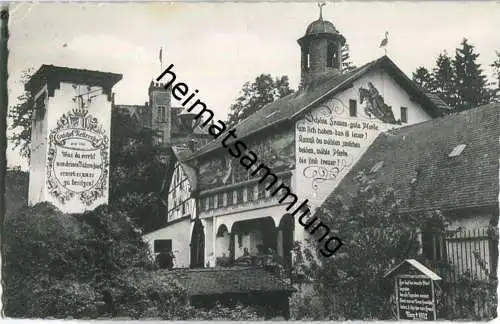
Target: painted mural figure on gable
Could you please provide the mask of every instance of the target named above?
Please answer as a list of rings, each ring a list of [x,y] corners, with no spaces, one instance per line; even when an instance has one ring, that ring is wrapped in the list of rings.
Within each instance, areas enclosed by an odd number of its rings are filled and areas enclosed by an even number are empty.
[[[361,87],[359,89],[359,96],[361,104],[366,101],[365,114],[369,117],[374,117],[380,120],[385,123],[395,124],[399,122],[395,118],[391,107],[384,102],[384,98],[382,96],[372,83],[368,81],[368,89]]]
[[[295,168],[295,141],[294,132],[290,131],[284,131],[273,135],[263,140],[255,140],[247,142],[248,149],[254,153],[258,159],[257,165],[263,163],[274,172],[279,172]],[[200,185],[202,189],[206,189],[241,181],[235,179],[235,173],[242,173],[247,174],[247,170],[233,157],[222,152],[221,156],[202,162],[199,168]],[[252,172],[248,172],[247,180],[258,179],[258,175],[255,178],[248,175]]]

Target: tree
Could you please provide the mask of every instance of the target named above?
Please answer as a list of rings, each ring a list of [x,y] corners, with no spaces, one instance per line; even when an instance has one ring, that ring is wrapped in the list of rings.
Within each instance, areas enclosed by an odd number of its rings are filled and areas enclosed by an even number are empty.
[[[35,318],[53,317],[58,318],[94,318],[114,316],[135,318],[180,319],[229,319],[238,320],[259,319],[257,312],[249,307],[224,307],[217,305],[214,309],[206,310],[195,309],[187,303],[186,289],[179,284],[176,277],[169,271],[158,271],[146,243],[142,240],[140,231],[126,213],[111,211],[106,205],[82,214],[64,214],[47,202],[30,207],[24,206],[16,211],[11,210],[6,216],[4,227],[3,284],[3,303],[5,314],[10,317]],[[28,184],[24,176],[14,169],[6,184],[8,190],[26,191]]]
[[[237,98],[235,103],[230,106],[230,112],[228,116],[228,125],[232,126],[256,112],[267,104],[292,93],[294,91],[290,88],[288,76],[284,76],[274,79],[268,74],[262,74],[256,78],[254,82],[247,82],[242,86],[241,95]]]
[[[352,195],[341,197],[327,202],[319,208],[314,216],[331,229],[334,235],[341,238],[344,244],[333,256],[326,258],[314,252],[323,245],[315,240],[307,246],[296,246],[296,269],[313,279],[314,287],[330,319],[382,319],[388,307],[388,297],[393,288],[392,282],[387,287],[382,280],[384,274],[398,263],[407,258],[417,257],[418,247],[417,231],[424,224],[434,219],[437,227],[442,226],[444,229],[445,220],[439,212],[431,212],[421,215],[400,212],[402,203],[396,196],[392,188],[374,182],[377,172],[371,174],[359,173]]]
[[[156,229],[163,224],[165,218],[161,213],[161,201],[167,198],[160,195],[166,170],[166,161],[169,157],[169,152],[155,141],[156,134],[150,129],[140,127],[132,117],[123,111],[114,109],[112,113],[110,160],[110,207],[114,210],[126,211],[129,216],[143,231],[147,232]]]
[[[493,90],[488,83],[479,63],[476,62],[479,56],[475,51],[474,46],[469,43],[465,38],[461,43],[460,47],[456,49],[453,57],[449,55],[444,51],[440,54],[436,60],[435,66],[430,73],[425,67],[419,67],[413,74],[413,81],[417,83],[423,90],[437,95],[447,104],[457,111],[469,109],[491,102]]]
[[[28,199],[28,190],[29,176],[28,172],[24,172],[19,168],[12,169],[7,169],[5,177],[6,188],[5,193],[5,199],[6,203],[5,214],[7,216],[11,214],[17,210],[27,205]]]
[[[492,98],[498,102],[500,102],[500,51],[496,51],[497,59],[490,65],[493,69],[493,77],[495,80],[492,91]]]
[[[490,93],[486,87],[487,83],[487,80],[480,65],[477,61],[479,54],[476,53],[473,45],[469,44],[467,39],[464,39],[461,44],[461,48],[457,48],[453,63],[456,75],[456,80],[457,102],[456,109],[459,111],[470,109],[489,102],[490,97]]]
[[[149,271],[155,268],[147,244],[143,242],[139,231],[125,213],[110,211],[106,206],[102,206],[93,211],[75,215],[64,214],[48,203],[42,203],[31,207],[26,207],[8,216],[5,226],[5,247],[4,280],[5,284],[4,301],[6,315],[14,317],[35,318],[51,316],[62,318],[69,316],[76,317],[95,317],[108,313],[116,315],[139,317],[147,310],[146,306],[162,307],[166,314],[174,308],[184,306],[184,290],[167,273],[163,279],[150,278]],[[167,298],[171,303],[163,304]]]
[[[10,108],[8,116],[11,121],[11,130],[13,130],[13,134],[10,139],[14,145],[14,148],[19,148],[21,156],[29,159],[30,155],[31,128],[33,109],[33,98],[29,92],[22,92],[24,93],[17,97],[17,102],[14,106]],[[22,72],[20,83],[24,86],[30,78],[33,72],[33,69],[27,69]]]
[[[153,230],[162,225],[163,219],[159,209],[161,198],[158,194],[161,190],[166,157],[167,153],[155,139],[156,135],[153,130],[141,127],[125,110],[113,109],[112,113],[110,151],[110,205],[114,210],[126,211],[129,215],[140,227],[144,231]],[[18,99],[18,103],[11,108],[9,115],[12,121],[12,127],[14,134],[11,139],[16,147],[20,148],[21,155],[29,158],[30,154],[31,130],[31,123],[33,111],[33,101],[29,92],[24,92]],[[33,70],[25,70],[21,82],[23,86],[30,78]]]
[[[415,73],[414,71],[412,78],[415,83],[421,88],[425,91],[432,91],[433,87],[433,76],[426,68],[422,67],[418,67],[416,71]]]
[[[439,55],[436,61],[436,66],[433,70],[432,85],[432,92],[436,94],[448,104],[452,107],[456,107],[456,84],[457,76],[453,66],[453,62],[450,56],[445,51]]]
[[[348,43],[341,47],[342,63],[342,71],[343,73],[351,71],[355,69],[356,69],[356,67],[354,63],[352,61],[350,57],[350,51]]]

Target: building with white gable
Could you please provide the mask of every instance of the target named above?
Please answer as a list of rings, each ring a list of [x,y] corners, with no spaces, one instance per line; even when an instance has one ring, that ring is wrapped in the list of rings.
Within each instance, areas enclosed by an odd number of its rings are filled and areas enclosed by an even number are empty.
[[[389,57],[384,56],[348,72],[343,72],[341,49],[346,41],[333,24],[321,17],[307,27],[305,35],[298,40],[301,53],[301,84],[298,91],[263,107],[234,127],[238,140],[243,142],[258,158],[263,167],[254,175],[255,168],[246,168],[241,165],[241,154],[229,154],[222,142],[222,136],[195,151],[183,150],[176,153],[177,162],[172,166],[173,178],[167,178],[169,188],[165,195],[168,199],[167,225],[145,236],[152,247],[162,245],[174,252],[177,267],[213,267],[227,259],[234,260],[244,255],[278,254],[287,264],[291,264],[291,251],[294,241],[300,241],[310,235],[297,222],[298,214],[293,215],[293,210],[306,200],[311,212],[322,203],[380,133],[390,129],[424,122],[440,116],[449,108],[436,98],[425,93],[403,73]],[[280,185],[287,187],[273,196],[272,192]]]

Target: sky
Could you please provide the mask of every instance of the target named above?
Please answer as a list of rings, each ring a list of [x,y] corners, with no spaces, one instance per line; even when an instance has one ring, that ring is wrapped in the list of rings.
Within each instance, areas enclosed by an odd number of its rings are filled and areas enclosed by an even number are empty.
[[[159,49],[163,46],[163,67],[173,64],[178,81],[183,81],[192,89],[199,89],[198,97],[222,119],[226,117],[232,102],[236,99],[243,84],[264,72],[276,76],[287,75],[296,90],[300,77],[300,51],[296,40],[304,35],[307,25],[319,17],[319,9],[315,2],[289,3],[263,3],[134,3],[96,4],[29,3],[13,4],[11,8],[9,50],[9,105],[15,104],[17,97],[23,90],[20,80],[21,71],[30,68],[37,69],[43,64],[49,64],[123,74],[123,78],[114,88],[116,104],[144,104],[148,99],[147,91],[150,81],[160,75]],[[500,49],[500,2],[431,1],[421,2],[350,2],[328,2],[323,9],[323,19],[331,21],[347,40],[353,61],[358,67],[385,54],[379,46],[385,32],[389,32],[388,56],[409,76],[419,66],[433,68],[436,57],[444,50],[452,54],[465,36],[480,54],[478,60],[489,75],[488,65],[495,60],[495,51]],[[9,166],[19,165],[26,169],[27,162],[19,157],[18,153],[8,147],[7,156]],[[174,107],[181,105],[172,98]]]

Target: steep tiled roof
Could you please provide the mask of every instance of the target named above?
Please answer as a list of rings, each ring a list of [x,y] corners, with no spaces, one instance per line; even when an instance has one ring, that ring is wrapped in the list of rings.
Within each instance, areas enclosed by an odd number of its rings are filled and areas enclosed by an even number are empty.
[[[375,182],[395,189],[397,197],[403,199],[403,211],[413,211],[437,209],[445,210],[471,207],[494,206],[498,205],[499,179],[499,135],[500,104],[491,104],[463,112],[387,132],[380,134],[360,159],[323,204],[326,208],[338,196],[347,203],[350,195],[356,188],[355,177],[361,171],[370,172],[375,165],[380,166],[376,175]],[[459,155],[450,157],[450,153],[460,144],[466,145],[463,151],[455,150]]]
[[[235,127],[237,136],[241,139],[264,129],[285,121],[301,117],[306,111],[314,105],[324,100],[335,93],[347,88],[356,80],[375,68],[383,68],[395,78],[397,82],[417,100],[431,116],[436,117],[441,115],[434,102],[429,99],[387,56],[383,57],[368,63],[359,68],[344,74],[336,75],[329,74],[316,80],[303,89],[280,99],[265,106],[258,111],[239,123]],[[218,140],[213,140],[187,159],[191,159],[198,157],[221,147],[220,143],[226,136],[219,136]]]
[[[446,112],[451,110],[454,109],[444,102],[444,100],[437,95],[429,92],[425,92],[426,96],[434,102],[439,109],[441,109]]]
[[[175,269],[170,271],[162,270],[168,273],[172,273],[177,279],[187,290],[189,295],[193,296],[200,295],[211,295],[231,293],[268,292],[276,291],[289,292],[295,291],[291,285],[279,279],[262,268],[248,267],[233,267],[229,268],[186,269]]]

